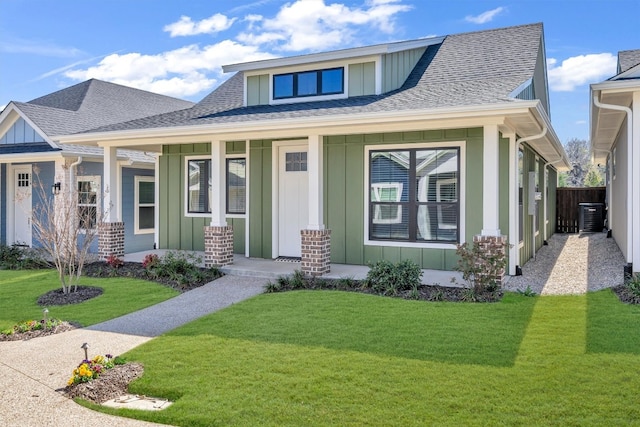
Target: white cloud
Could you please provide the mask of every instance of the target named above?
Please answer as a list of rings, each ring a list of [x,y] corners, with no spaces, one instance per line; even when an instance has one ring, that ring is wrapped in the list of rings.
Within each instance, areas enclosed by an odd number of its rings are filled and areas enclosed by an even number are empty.
[[[185,97],[193,95],[212,88],[218,81],[222,74],[221,65],[269,58],[273,56],[259,51],[256,47],[243,45],[233,41],[226,40],[218,43],[201,48],[197,45],[191,45],[154,55],[147,55],[139,53],[117,54],[112,54],[105,57],[96,65],[85,69],[75,69],[64,72],[65,76],[79,81],[94,78],[152,91],[172,96]]]
[[[579,120],[574,123],[577,125],[583,125],[587,124],[587,121],[585,120]]]
[[[600,53],[575,56],[564,60],[558,66],[558,61],[554,58],[549,58],[547,62],[547,66],[550,89],[554,91],[573,91],[577,86],[581,86],[590,83],[595,83],[614,75],[616,70],[617,58],[610,53]]]
[[[76,48],[70,47],[60,46],[47,41],[43,41],[14,38],[9,40],[5,39],[0,42],[0,51],[8,53],[24,53],[42,56],[68,58],[76,57],[82,54],[82,51]]]
[[[324,0],[298,0],[283,6],[274,18],[259,20],[255,19],[251,22],[252,26],[248,31],[239,35],[238,40],[255,43],[266,44],[285,41],[286,42],[275,47],[287,51],[322,50],[352,43],[358,27],[373,27],[382,33],[393,34],[395,30],[394,15],[412,9],[407,5],[400,4],[399,0],[369,0],[364,7],[350,7],[340,3],[326,4]]]
[[[169,32],[171,37],[184,36],[191,36],[201,34],[214,34],[228,29],[235,22],[236,18],[229,19],[227,16],[217,13],[208,18],[195,22],[188,16],[183,16],[176,22],[167,25],[162,29],[166,32]]]
[[[492,21],[495,16],[507,9],[503,7],[497,7],[497,8],[484,12],[476,16],[469,15],[465,17],[465,21],[477,24],[483,24]]]

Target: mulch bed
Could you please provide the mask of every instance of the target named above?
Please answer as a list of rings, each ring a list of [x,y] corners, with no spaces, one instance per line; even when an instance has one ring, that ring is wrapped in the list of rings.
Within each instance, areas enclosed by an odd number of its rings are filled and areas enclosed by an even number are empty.
[[[58,325],[52,328],[36,330],[24,332],[16,332],[10,335],[0,334],[0,341],[16,341],[27,340],[40,337],[51,335],[68,331],[81,327],[79,325],[72,322],[63,321]]]
[[[124,262],[117,268],[112,267],[104,262],[94,262],[84,266],[83,271],[84,276],[101,278],[118,277],[122,277],[133,278],[152,281],[172,288],[182,293],[204,285],[220,277],[221,273],[204,268],[196,268],[201,272],[202,280],[196,280],[181,281],[167,277],[159,277],[154,275],[144,268],[141,263],[133,262]]]
[[[129,383],[143,374],[143,365],[136,363],[127,363],[122,365],[117,365],[110,369],[106,370],[97,378],[89,382],[76,384],[60,389],[66,396],[73,399],[78,398],[98,404],[120,397],[128,393],[128,387]]]
[[[103,294],[103,289],[98,287],[84,286],[77,286],[77,288],[73,287],[71,288],[72,292],[64,293],[63,292],[62,288],[58,288],[40,296],[36,302],[42,307],[75,304],[83,302]]]
[[[635,295],[628,289],[627,285],[623,284],[612,288],[612,291],[617,295],[621,302],[628,304],[640,304],[640,296]]]

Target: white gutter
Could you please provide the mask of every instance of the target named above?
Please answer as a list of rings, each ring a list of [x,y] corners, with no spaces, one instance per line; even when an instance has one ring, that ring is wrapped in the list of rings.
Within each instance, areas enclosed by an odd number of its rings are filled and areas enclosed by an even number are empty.
[[[627,263],[633,263],[633,210],[636,197],[635,192],[635,188],[638,184],[633,182],[633,162],[628,162],[627,169],[627,186],[628,188],[627,195],[631,194],[631,200],[627,200]],[[605,104],[600,102],[597,95],[593,95],[593,99],[594,105],[602,109],[608,109],[618,111],[625,112],[627,116],[627,146],[628,148],[627,159],[633,159],[634,148],[632,142],[633,133],[632,122],[632,110],[628,107],[612,104]]]
[[[69,195],[72,199],[73,195],[73,192],[76,187],[75,184],[75,173],[76,167],[82,163],[83,161],[83,157],[79,156],[76,162],[72,163],[69,167]]]
[[[537,139],[544,137],[547,134],[548,128],[545,123],[542,128],[542,131],[538,134],[518,139],[515,142],[516,156],[514,156],[514,170],[517,171],[518,169],[518,154],[521,143]],[[532,240],[533,258],[535,261],[535,254],[536,250],[535,245],[535,225],[532,229]],[[564,160],[561,155],[559,161],[563,161]],[[537,216],[534,213],[534,222]]]
[[[548,166],[553,165],[557,163],[562,161],[564,159],[559,159],[552,162],[545,162],[543,169],[544,185],[543,189],[545,194],[545,199],[544,197],[545,202],[544,217],[544,241],[546,245],[548,238],[547,229],[546,225],[548,220],[548,194],[547,187],[548,187],[546,170]],[[557,190],[557,184],[556,186],[556,192]]]

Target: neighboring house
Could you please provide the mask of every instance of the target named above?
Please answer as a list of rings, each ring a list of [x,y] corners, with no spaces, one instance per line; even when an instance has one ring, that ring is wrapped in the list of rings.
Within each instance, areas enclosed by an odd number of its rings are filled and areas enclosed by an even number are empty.
[[[568,159],[550,123],[542,23],[362,47],[224,66],[224,70],[235,74],[191,109],[94,129],[86,134],[59,137],[61,142],[108,147],[105,158],[124,148],[159,153],[158,248],[205,250],[206,263],[225,265],[233,261],[232,253],[258,258],[301,257],[303,272],[316,275],[328,272],[330,262],[363,265],[371,261],[411,259],[425,269],[451,270],[457,265],[456,244],[477,239],[486,243],[506,241],[510,246],[508,274],[515,274],[555,229],[555,197],[557,170],[569,168]]]
[[[79,210],[90,210],[95,218],[90,221],[94,227],[107,206],[102,203],[102,193],[109,190],[104,181],[103,148],[57,143],[56,136],[81,132],[97,127],[191,107],[193,103],[93,79],[27,102],[10,102],[0,115],[0,243],[38,246],[32,225],[33,210],[37,210],[43,196],[51,197],[54,184],[58,183],[56,191],[72,191],[77,189],[80,193]],[[125,251],[132,252],[153,248],[155,217],[154,178],[156,155],[137,151],[119,150],[113,164],[117,185],[112,186],[118,203],[113,206],[116,215],[127,223],[125,234]],[[38,180],[46,191],[38,190]]]
[[[591,85],[591,145],[594,163],[606,166],[607,203],[608,215],[608,227],[625,257],[628,264],[625,270],[629,273],[640,272],[640,49],[618,52],[617,75],[603,82]]]

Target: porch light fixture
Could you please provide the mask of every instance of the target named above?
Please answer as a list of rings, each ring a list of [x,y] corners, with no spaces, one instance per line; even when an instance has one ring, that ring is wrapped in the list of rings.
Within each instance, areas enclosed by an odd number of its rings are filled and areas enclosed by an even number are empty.
[[[54,196],[59,194],[61,190],[61,183],[59,182],[55,182],[57,183],[52,184],[51,191],[52,189],[52,195],[54,195]]]
[[[84,351],[85,356],[85,360],[89,360],[88,357],[88,350],[89,346],[87,342],[83,343],[81,347]]]

